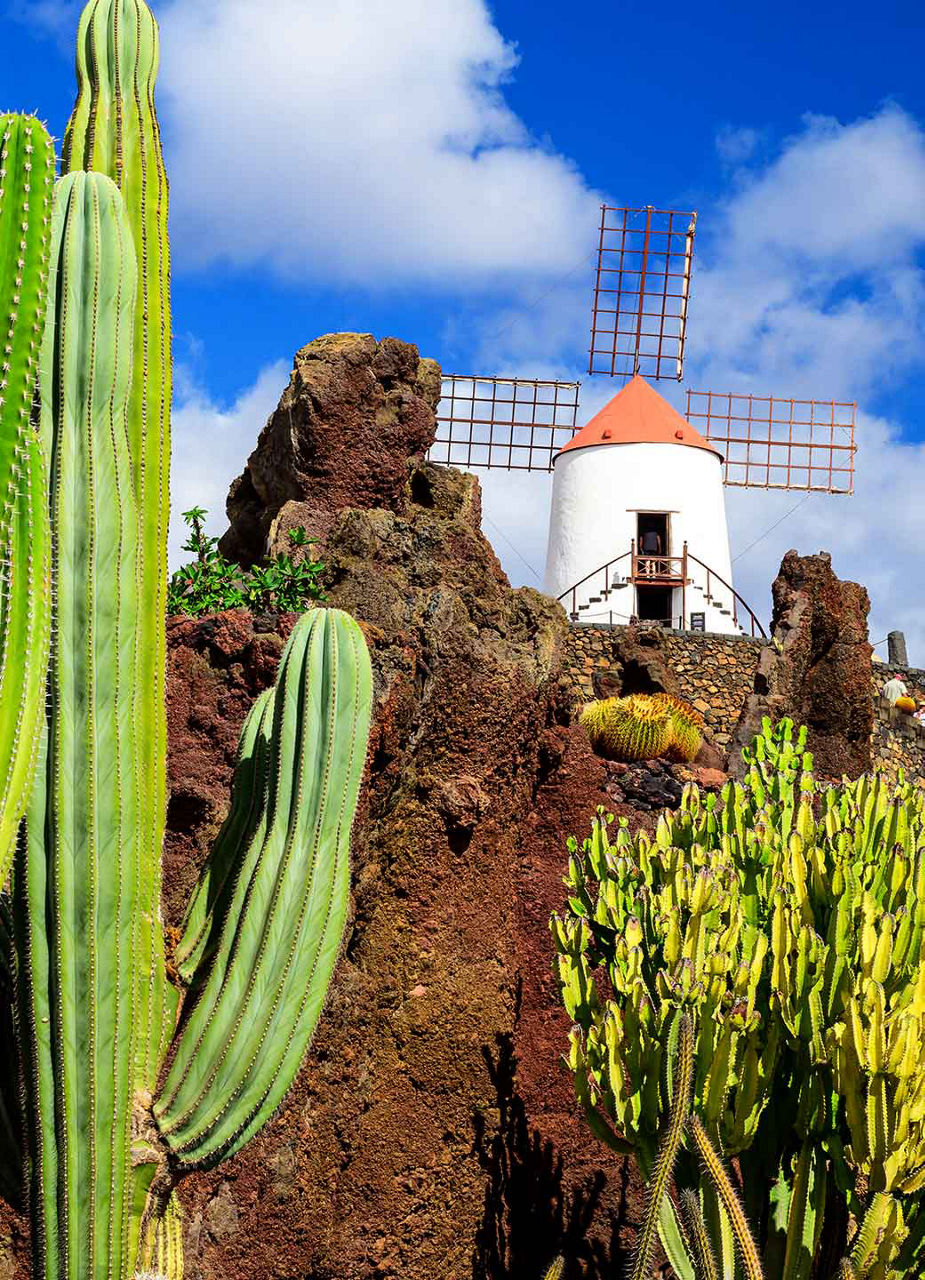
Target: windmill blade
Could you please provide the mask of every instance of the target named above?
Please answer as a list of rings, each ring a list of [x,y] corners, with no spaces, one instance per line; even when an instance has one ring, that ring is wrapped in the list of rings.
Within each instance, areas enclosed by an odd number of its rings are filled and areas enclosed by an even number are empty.
[[[443,376],[442,396],[437,408],[437,434],[428,455],[429,460],[466,469],[476,468],[534,471],[551,471],[554,454],[575,434],[580,390],[579,382],[454,375]]]
[[[589,373],[627,378],[639,373],[648,378],[682,378],[696,219],[696,213],[651,208],[634,209],[602,205],[591,327]]]
[[[727,486],[817,492],[848,495],[853,494],[855,442],[856,403],[830,400],[806,400],[687,390],[687,420],[724,454],[724,481]]]

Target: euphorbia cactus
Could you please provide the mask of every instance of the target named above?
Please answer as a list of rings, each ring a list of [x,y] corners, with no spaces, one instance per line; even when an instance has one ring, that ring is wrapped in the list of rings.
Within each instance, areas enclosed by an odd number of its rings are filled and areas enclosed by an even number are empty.
[[[573,1020],[569,1059],[577,1093],[595,1133],[620,1151],[633,1151],[651,1184],[637,1277],[647,1274],[655,1223],[672,1267],[681,1280],[728,1274],[736,1253],[751,1280],[803,1280],[836,1272],[863,1280],[891,1280],[922,1275],[925,1258],[925,1060],[920,1052],[925,1024],[925,793],[905,782],[892,789],[879,777],[821,787],[814,779],[804,731],[766,723],[747,757],[744,783],[728,783],[719,799],[686,789],[679,812],[663,814],[653,840],[621,823],[612,838],[603,814],[583,847],[570,843],[567,912],[552,920],[564,1004]],[[677,1083],[687,1071],[683,1028],[691,1020],[695,1061],[681,1144],[678,1140]],[[675,1180],[683,1210],[683,1227],[667,1194],[665,1167],[676,1155]],[[745,1206],[740,1205],[719,1153],[737,1157]],[[830,1271],[812,1271],[827,1256]]]
[[[178,967],[187,998],[166,980],[160,913],[160,866],[164,792],[163,717],[169,324],[166,303],[166,192],[151,91],[156,58],[156,26],[142,0],[90,0],[82,20],[78,60],[94,89],[86,100],[83,86],[68,137],[68,156],[84,158],[58,183],[51,229],[52,280],[41,362],[41,430],[27,435],[36,471],[14,492],[31,496],[40,514],[50,507],[54,630],[48,674],[48,710],[28,747],[39,759],[16,859],[11,898],[0,901],[0,993],[13,991],[17,1010],[0,1009],[18,1034],[21,1081],[0,1077],[0,1153],[26,1173],[33,1212],[36,1273],[46,1280],[118,1280],[151,1273],[182,1280],[182,1235],[176,1186],[185,1167],[215,1163],[239,1149],[264,1124],[291,1084],[318,1020],[340,945],[349,897],[348,847],[368,737],[371,696],[370,658],[358,625],[335,609],[300,618],[286,646],[276,687],[259,698],[243,729],[232,808],[189,911]],[[17,1152],[14,1117],[21,1108],[26,1150]]]

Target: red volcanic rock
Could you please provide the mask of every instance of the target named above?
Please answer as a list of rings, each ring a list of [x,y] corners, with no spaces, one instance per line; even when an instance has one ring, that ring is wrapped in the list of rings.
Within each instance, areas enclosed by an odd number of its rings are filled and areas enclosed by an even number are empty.
[[[226,506],[231,527],[221,540],[221,549],[228,557],[249,565],[271,550],[288,548],[287,529],[299,524],[314,536],[325,537],[339,511],[345,508],[405,509],[408,500],[409,458],[424,455],[435,437],[435,408],[440,396],[440,370],[434,361],[420,358],[417,347],[390,337],[377,342],[372,335],[343,333],[319,337],[296,353],[290,382],[261,434],[242,475],[232,484]]]
[[[809,728],[808,746],[813,751],[816,773],[827,778],[857,777],[871,769],[871,736],[873,728],[873,709],[870,686],[871,652],[867,623],[870,606],[869,594],[862,586],[836,578],[828,552],[804,557],[791,550],[785,556],[773,585],[772,645],[761,652],[753,689],[739,722],[730,756],[730,767],[742,773],[741,748],[748,745],[760,728],[764,714],[775,720],[786,716]]]
[[[594,1143],[577,1113],[570,1079],[561,1062],[570,1023],[557,997],[547,917],[562,904],[566,838],[586,834],[597,804],[616,808],[606,789],[608,773],[557,701],[566,620],[554,603],[530,590],[511,590],[478,526],[478,490],[474,478],[426,465],[417,471],[406,511],[352,510],[341,512],[328,534],[329,600],[361,620],[373,655],[376,707],[367,773],[354,840],[354,905],[343,954],[309,1059],[281,1110],[256,1141],[226,1165],[185,1179],[179,1191],[187,1214],[187,1280],[249,1278],[259,1257],[259,1275],[440,1280],[541,1273],[563,1243],[594,1277],[620,1265],[614,1225],[633,1221],[638,1197],[621,1162]],[[171,825],[165,863],[165,910],[174,926],[227,803],[237,732],[254,695],[270,680],[283,640],[244,613],[173,623],[170,628]]]

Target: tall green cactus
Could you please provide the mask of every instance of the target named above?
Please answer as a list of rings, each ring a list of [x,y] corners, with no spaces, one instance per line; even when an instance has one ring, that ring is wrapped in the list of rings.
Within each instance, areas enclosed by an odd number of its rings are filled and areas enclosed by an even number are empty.
[[[159,909],[165,783],[163,683],[169,370],[166,187],[152,102],[158,31],[142,0],[90,0],[81,21],[78,66],[82,86],[66,142],[71,171],[58,184],[50,230],[52,286],[41,354],[39,431],[32,422],[28,364],[16,363],[17,412],[0,446],[0,487],[11,476],[0,530],[8,529],[13,564],[26,563],[34,576],[10,573],[0,613],[9,653],[33,655],[17,695],[38,705],[27,741],[26,712],[8,714],[0,670],[0,759],[22,752],[15,777],[25,795],[31,759],[38,756],[23,835],[17,845],[11,896],[0,899],[0,1026],[12,1027],[20,1042],[25,1151],[19,1150],[18,1092],[0,1070],[0,1157],[28,1177],[37,1273],[47,1280],[123,1280],[153,1272],[182,1280],[181,1212],[176,1187],[186,1167],[215,1163],[234,1153],[267,1121],[294,1079],[320,1014],[340,945],[349,899],[349,841],[365,756],[372,695],[369,653],[357,624],[336,610],[314,612],[296,623],[275,686],[258,700],[242,732],[232,809],[190,907],[178,964],[187,1005],[178,1019],[181,992],[167,982]],[[26,238],[14,268],[32,288],[43,265],[42,250]],[[55,598],[50,664],[42,661],[39,624]],[[22,807],[6,797],[0,810],[0,834],[14,835]],[[11,263],[0,256],[5,289]]]
[[[0,888],[6,880],[12,859],[16,832],[24,811],[34,766],[39,727],[43,713],[50,632],[50,538],[47,508],[47,461],[34,423],[33,404],[46,306],[52,188],[55,162],[52,143],[44,126],[32,117],[0,114],[0,414],[0,546],[3,550],[0,580]]]
[[[171,388],[168,214],[168,184],[154,102],[154,87],[159,65],[158,26],[145,0],[90,0],[80,18],[77,41],[78,96],[66,131],[63,152],[63,171],[95,170],[107,175],[116,182],[125,200],[139,271],[135,311],[133,366],[126,423],[133,480],[141,517],[139,583],[139,602],[153,621],[165,615],[168,582],[166,547],[170,445],[169,419]],[[152,876],[150,891],[154,901],[160,902],[160,856],[166,813],[165,631],[153,624],[138,635],[136,681],[140,687],[152,686],[155,698],[134,724],[135,744],[141,777],[140,828],[149,844],[142,859],[142,876]],[[138,945],[149,954],[147,977],[137,993],[147,1034],[139,1043],[138,1080],[148,1078],[163,1052],[171,1031],[160,913],[143,921]]]
[[[191,912],[193,928],[207,899],[210,942],[191,981],[195,1004],[178,1037],[171,1067],[154,1109],[162,1135],[181,1164],[214,1162],[239,1150],[275,1110],[297,1070],[318,1019],[340,947],[349,892],[348,838],[365,757],[371,694],[369,661],[362,635],[336,611],[311,613],[292,635],[283,656],[274,693],[261,706],[258,733],[266,760],[256,775],[263,804],[248,839],[240,841],[234,870],[215,895],[211,877],[199,887]],[[237,772],[236,793],[255,780],[244,760]]]
[[[134,1003],[143,957],[136,945],[145,901],[139,892],[138,764],[130,731],[141,700],[135,682],[134,640],[140,620],[136,587],[138,513],[131,482],[125,425],[131,376],[136,264],[124,203],[112,181],[100,175],[74,174],[59,184],[52,227],[52,250],[56,271],[42,360],[42,433],[49,445],[56,613],[50,677],[50,723],[28,815],[28,838],[16,890],[22,895],[20,952],[26,979],[30,1107],[45,1276],[95,1277],[109,1265],[117,1276],[129,1270],[124,1224],[136,1199],[130,1145],[134,1048],[139,1029]]]

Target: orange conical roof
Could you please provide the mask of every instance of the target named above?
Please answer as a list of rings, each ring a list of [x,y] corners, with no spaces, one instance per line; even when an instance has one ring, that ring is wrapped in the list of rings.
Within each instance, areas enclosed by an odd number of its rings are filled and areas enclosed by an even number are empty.
[[[708,442],[641,376],[637,373],[558,453],[587,447],[612,444],[661,443],[689,446],[709,451],[722,459],[722,455]]]

